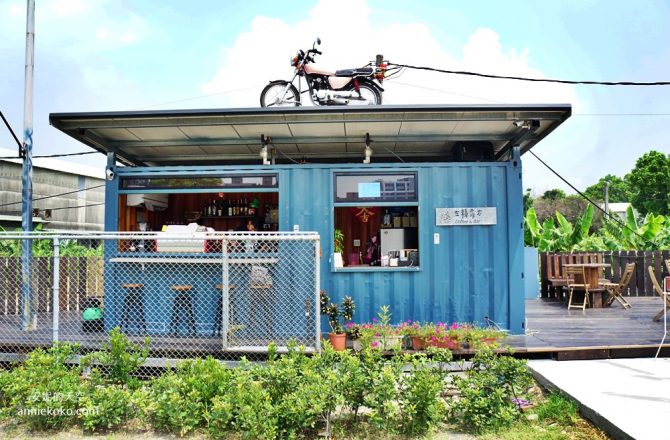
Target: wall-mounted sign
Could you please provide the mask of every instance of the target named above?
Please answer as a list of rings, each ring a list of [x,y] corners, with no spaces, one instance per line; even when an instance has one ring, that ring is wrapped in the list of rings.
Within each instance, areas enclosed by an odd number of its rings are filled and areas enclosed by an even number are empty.
[[[436,208],[436,226],[469,225],[493,225],[497,224],[496,207],[475,207],[473,208]]]

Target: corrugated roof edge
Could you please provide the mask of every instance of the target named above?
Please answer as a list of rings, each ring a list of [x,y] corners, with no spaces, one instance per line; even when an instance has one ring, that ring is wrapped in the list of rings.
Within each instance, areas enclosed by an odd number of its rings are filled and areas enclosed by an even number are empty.
[[[93,119],[101,117],[127,117],[131,116],[146,117],[175,116],[239,115],[285,114],[316,113],[339,113],[343,112],[352,113],[402,112],[461,111],[530,111],[537,110],[566,112],[564,120],[571,115],[571,104],[561,103],[557,104],[497,104],[475,105],[396,105],[362,106],[293,107],[259,108],[198,109],[166,110],[115,111],[103,112],[79,112],[51,113],[49,117],[50,123],[55,126],[53,121],[67,119]]]

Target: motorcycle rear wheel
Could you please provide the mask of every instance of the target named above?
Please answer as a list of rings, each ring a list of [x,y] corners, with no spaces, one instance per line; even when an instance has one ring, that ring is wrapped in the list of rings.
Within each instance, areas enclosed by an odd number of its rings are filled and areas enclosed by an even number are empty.
[[[381,93],[378,88],[373,84],[369,82],[365,81],[361,81],[359,84],[360,95],[363,100],[353,99],[349,99],[349,105],[381,105],[382,101]],[[354,83],[350,83],[345,90],[350,91],[355,91]]]
[[[274,82],[267,85],[263,90],[260,96],[260,101],[261,107],[297,106],[300,106],[300,96],[295,86],[286,82]],[[288,84],[288,88],[283,97],[281,96]]]

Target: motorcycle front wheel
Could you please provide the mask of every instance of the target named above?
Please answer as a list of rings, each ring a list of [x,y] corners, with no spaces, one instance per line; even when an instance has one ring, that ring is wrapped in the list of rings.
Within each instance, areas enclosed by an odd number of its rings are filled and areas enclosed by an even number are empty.
[[[377,87],[373,84],[369,82],[365,81],[359,82],[360,98],[362,99],[350,99],[349,105],[381,105],[382,101],[381,93]],[[354,91],[355,89],[354,85],[351,82],[345,90],[350,91]]]
[[[294,85],[287,82],[272,82],[263,89],[260,98],[261,107],[295,106],[300,106],[300,96]]]

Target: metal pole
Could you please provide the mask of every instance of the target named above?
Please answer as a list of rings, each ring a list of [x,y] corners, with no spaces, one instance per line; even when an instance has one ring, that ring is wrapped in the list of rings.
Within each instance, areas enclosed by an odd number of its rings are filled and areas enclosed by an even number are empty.
[[[59,246],[59,238],[54,236],[53,247],[54,245],[53,256],[53,276],[52,299],[53,321],[52,339],[55,344],[59,339],[59,293],[60,273],[59,267],[60,263]]]
[[[314,250],[315,289],[315,295],[314,299],[315,303],[315,317],[314,315],[316,335],[315,336],[315,348],[317,352],[321,352],[321,332],[320,323],[321,319],[320,302],[320,253],[321,251],[320,238],[318,238],[313,242]]]
[[[222,245],[222,275],[221,279],[222,287],[220,300],[222,301],[221,331],[222,339],[222,348],[225,352],[228,348],[229,343],[228,338],[228,333],[230,325],[230,293],[229,289],[230,283],[229,258],[228,251],[228,240],[225,238],[221,241]],[[216,326],[219,323],[215,323]]]
[[[604,191],[605,189],[604,204],[604,209],[607,217],[608,215],[609,217],[609,182],[605,182],[605,186]]]
[[[22,229],[25,233],[33,230],[32,213],[33,208],[32,201],[33,192],[32,183],[32,158],[33,136],[33,89],[34,53],[34,21],[35,5],[34,0],[27,0],[27,7],[25,73],[24,102],[23,164],[22,173]],[[31,275],[32,251],[32,239],[23,239],[22,244],[22,304],[23,308],[22,321],[22,327],[24,331],[32,331],[36,329],[36,316],[33,309],[32,300]]]

